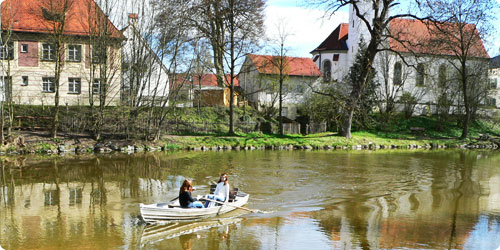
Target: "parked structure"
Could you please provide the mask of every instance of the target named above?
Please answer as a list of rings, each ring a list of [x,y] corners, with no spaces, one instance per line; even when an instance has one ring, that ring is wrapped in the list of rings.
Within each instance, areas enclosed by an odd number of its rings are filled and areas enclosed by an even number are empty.
[[[436,39],[434,33],[429,29],[429,25],[419,20],[397,18],[390,21],[390,30],[391,36],[387,41],[386,46],[392,52],[380,52],[375,60],[374,67],[377,73],[378,81],[381,85],[380,92],[398,89],[396,100],[405,92],[414,95],[419,102],[414,113],[423,114],[429,111],[436,112],[436,105],[444,90],[443,85],[449,86],[458,82],[456,71],[449,62],[456,60],[452,51],[429,46],[429,41]],[[353,63],[361,41],[368,42],[370,35],[364,23],[356,16],[354,8],[350,5],[349,23],[342,23],[315,49],[311,52],[313,60],[322,73],[324,81],[341,82],[348,72]],[[471,48],[470,57],[477,62],[487,62],[489,56],[480,40]],[[361,13],[365,13],[366,20],[371,20],[372,10],[371,2],[357,3]],[[477,29],[473,24],[467,27],[471,30]],[[481,80],[486,80],[487,70],[484,70],[484,76]],[[381,95],[391,94],[395,93],[383,93]],[[398,110],[403,109],[400,104]],[[384,82],[389,83],[384,86]]]
[[[229,107],[230,101],[230,90],[227,86],[229,82],[230,76],[226,74],[225,86],[219,86],[217,80],[216,74],[201,74],[197,75],[195,74],[188,76],[178,75],[174,84],[171,85],[171,89],[170,91],[176,95],[176,105],[186,107],[184,106],[201,107],[209,107],[222,106]],[[237,106],[240,94],[240,88],[237,76],[234,80],[235,93],[233,105]]]
[[[122,31],[127,40],[123,48],[123,62],[124,70],[123,74],[122,99],[126,102],[132,102],[128,105],[137,106],[150,105],[153,101],[155,105],[164,106],[168,106],[169,89],[168,69],[164,64],[162,59],[147,40],[143,36],[137,24],[138,20],[138,14],[132,13],[129,16],[129,23]]]
[[[109,20],[93,0],[73,0],[66,15],[64,33],[66,42],[60,82],[60,103],[70,105],[88,105],[90,96],[96,98],[102,88],[101,83],[106,82],[107,95],[107,101],[110,105],[118,103],[121,77],[121,42],[124,38],[122,34]],[[1,87],[3,101],[10,97],[14,103],[33,105],[53,105],[54,101],[55,84],[54,77],[55,46],[51,42],[50,37],[53,32],[48,11],[44,9],[41,0],[6,0],[1,4],[2,20],[2,36],[3,44],[0,55],[1,63]],[[94,18],[105,18],[112,45],[103,51],[98,51],[90,45],[90,40]],[[105,57],[109,67],[113,67],[113,77],[103,81],[97,77],[96,71],[91,74],[91,64],[100,63],[98,59]],[[12,96],[7,96],[6,87],[12,87]],[[60,5],[54,8],[62,8]]]
[[[273,62],[277,60],[276,56],[250,54],[246,58],[244,62],[239,76],[241,88],[243,89],[244,94],[250,105],[260,109],[268,107],[278,108],[279,92],[278,93],[279,70]],[[316,84],[321,75],[320,70],[310,58],[289,57],[285,57],[285,72],[286,78],[284,83],[282,116],[286,117],[293,120],[297,118],[297,106],[304,102],[304,97],[307,95],[309,86]]]

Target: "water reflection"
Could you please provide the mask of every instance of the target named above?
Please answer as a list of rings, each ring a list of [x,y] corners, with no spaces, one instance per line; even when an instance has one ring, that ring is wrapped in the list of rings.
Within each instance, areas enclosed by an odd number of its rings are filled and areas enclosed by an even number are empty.
[[[316,249],[494,249],[500,246],[499,232],[500,200],[500,153],[472,151],[372,152],[266,152],[220,152],[130,155],[74,156],[70,159],[21,157],[2,159],[0,181],[0,243],[6,249],[84,248],[103,249],[307,249],[312,247]],[[165,201],[176,196],[181,183],[186,178],[193,179],[200,195],[209,190],[210,180],[214,180],[223,172],[228,172],[232,185],[252,194],[248,207],[276,212],[269,214],[247,214],[240,211],[229,218],[144,228],[138,221],[138,204]]]

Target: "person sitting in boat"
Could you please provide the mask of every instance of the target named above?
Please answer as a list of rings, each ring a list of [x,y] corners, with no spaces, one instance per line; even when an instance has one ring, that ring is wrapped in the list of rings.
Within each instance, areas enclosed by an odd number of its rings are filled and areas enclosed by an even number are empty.
[[[206,196],[206,198],[223,202],[227,201],[229,198],[229,191],[230,189],[228,181],[227,174],[223,173],[220,177],[219,181],[214,192],[214,194],[210,194]],[[204,207],[210,207],[212,202],[206,202]]]
[[[182,208],[203,208],[204,206],[202,202],[198,201],[198,199],[191,197],[193,189],[192,182],[188,179],[186,179],[183,183],[180,189],[179,194],[179,202]]]

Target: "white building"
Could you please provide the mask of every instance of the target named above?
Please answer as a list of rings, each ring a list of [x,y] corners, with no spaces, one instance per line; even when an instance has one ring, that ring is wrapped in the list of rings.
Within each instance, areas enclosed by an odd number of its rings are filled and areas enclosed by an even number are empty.
[[[163,106],[165,101],[168,106],[169,88],[169,83],[168,70],[157,53],[143,36],[137,23],[138,19],[138,14],[131,13],[129,16],[129,24],[122,31],[127,40],[123,48],[123,56],[122,56],[124,68],[123,75],[122,100],[127,101],[131,95],[135,97],[136,105],[147,105],[153,100],[156,105]]]
[[[491,87],[494,92],[492,93],[490,101],[490,105],[498,106],[500,103],[500,91],[498,90],[500,79],[500,55],[491,59],[490,64],[489,75]]]
[[[239,75],[239,83],[244,92],[245,98],[251,105],[260,109],[267,107],[273,107],[277,109],[279,104],[278,84],[279,80],[279,70],[275,63],[279,58],[275,56],[250,54],[246,57]],[[304,97],[307,93],[309,86],[315,84],[321,76],[321,73],[313,61],[309,58],[289,57],[285,57],[285,69],[283,73],[286,75],[283,85],[283,107],[281,115],[293,120],[297,118],[297,109],[298,105],[304,102]]]
[[[429,29],[427,24],[419,20],[400,18],[392,19],[389,26],[391,37],[386,40],[385,45],[393,52],[378,52],[374,65],[381,88],[377,91],[382,95],[395,94],[397,100],[405,91],[418,98],[418,104],[415,111],[416,114],[424,114],[429,111],[435,112],[435,106],[439,98],[443,97],[443,93],[450,98],[457,96],[457,92],[451,92],[450,87],[458,83],[458,73],[451,64],[457,62],[452,51],[429,46],[427,41],[432,40],[435,36]],[[361,41],[368,43],[371,38],[365,23],[358,19],[351,5],[349,15],[349,23],[342,23],[315,49],[311,52],[314,61],[321,71],[325,81],[340,82],[347,74],[352,65]],[[485,66],[489,57],[481,40],[478,40],[471,49],[470,55],[475,57],[468,66],[473,67],[480,62]],[[371,2],[358,3],[360,11],[365,14],[366,20],[372,20],[373,11]],[[482,80],[487,81],[487,73],[485,68]],[[475,25],[471,25],[466,28],[476,32]],[[398,93],[385,93],[398,90]],[[458,100],[453,104],[460,104]],[[401,105],[398,105],[397,109],[401,109]]]

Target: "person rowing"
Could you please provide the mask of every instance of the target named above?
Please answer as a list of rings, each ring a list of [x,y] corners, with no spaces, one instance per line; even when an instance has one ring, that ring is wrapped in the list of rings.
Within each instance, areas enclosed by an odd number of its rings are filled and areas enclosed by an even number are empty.
[[[208,199],[224,202],[227,202],[229,198],[229,193],[230,187],[228,181],[227,174],[223,173],[220,177],[215,190],[214,194],[210,194],[205,197]],[[211,206],[212,206],[213,202],[208,202],[208,200],[205,204],[206,209],[207,208]]]
[[[193,188],[191,180],[187,179],[185,179],[180,189],[179,194],[179,202],[181,207],[184,208],[203,208],[204,206],[202,202],[198,201],[198,199],[192,197],[192,194]]]

